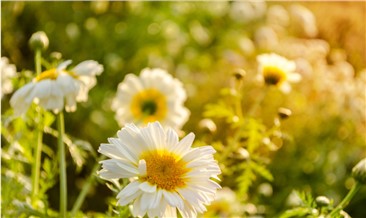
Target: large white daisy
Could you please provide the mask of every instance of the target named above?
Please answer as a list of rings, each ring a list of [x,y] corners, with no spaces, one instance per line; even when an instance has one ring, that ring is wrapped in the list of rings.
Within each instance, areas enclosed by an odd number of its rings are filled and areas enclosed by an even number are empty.
[[[131,182],[117,195],[118,204],[123,206],[132,203],[133,207],[132,212],[134,216],[143,216],[147,213],[148,217],[177,217],[176,209],[178,209],[183,217],[195,217],[206,210],[205,206],[214,200],[215,194],[217,189],[222,188],[210,178],[218,179],[217,175],[221,173],[217,163],[213,157],[215,150],[210,146],[205,146],[194,148],[190,148],[194,139],[194,134],[190,133],[179,142],[177,134],[171,127],[164,131],[159,122],[149,123],[146,127],[139,128],[132,124],[126,124],[124,128],[117,132],[117,138],[108,138],[109,144],[101,144],[98,151],[110,158],[101,162],[103,168],[99,172],[99,176],[104,179],[110,179],[129,178]]]
[[[70,70],[66,70],[67,66],[72,63],[70,60],[62,63],[57,67],[43,72],[27,84],[15,92],[10,101],[11,106],[14,108],[14,113],[17,115],[24,113],[29,107],[32,102],[36,103],[48,110],[52,110],[55,112],[61,111],[64,107],[68,112],[76,110],[76,102],[86,101],[88,97],[88,91],[96,84],[96,80],[95,76],[101,74],[104,67],[97,62],[92,60],[88,60],[80,63]]]
[[[269,54],[264,54],[257,56],[257,60],[259,64],[258,69],[260,79],[264,81],[268,85],[272,85],[276,86],[285,93],[291,92],[291,87],[289,82],[297,82],[301,80],[301,74],[295,73],[296,65],[294,61],[290,61],[283,57],[273,53]]]
[[[171,127],[175,129],[180,129],[188,119],[190,113],[188,109],[185,108],[183,104],[186,99],[186,93],[181,82],[173,77],[164,70],[156,68],[152,69],[147,68],[143,69],[139,77],[133,74],[126,75],[124,81],[119,84],[117,94],[112,103],[112,108],[116,113],[115,117],[120,126],[132,122],[140,126],[147,124],[148,122],[159,121],[164,126]]]

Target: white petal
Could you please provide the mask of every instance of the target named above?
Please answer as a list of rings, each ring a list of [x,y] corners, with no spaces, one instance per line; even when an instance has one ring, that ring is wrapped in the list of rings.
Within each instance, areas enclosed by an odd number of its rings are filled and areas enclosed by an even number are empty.
[[[142,194],[143,193],[139,191],[139,188],[140,182],[136,181],[129,183],[122,191],[121,190],[117,196],[117,199],[119,199],[118,203],[123,206],[127,204],[131,201],[138,196]]]
[[[174,207],[172,207],[168,205],[166,208],[166,209],[163,216],[164,218],[168,218],[177,217],[177,215],[176,208]]]
[[[166,143],[167,145],[172,147],[176,146],[179,140],[178,137],[177,133],[172,129],[170,128],[168,128],[166,135]]]
[[[179,209],[179,211],[183,218],[186,218],[197,217],[197,213],[194,207],[192,207],[192,205],[187,201],[185,201],[184,204],[184,208],[183,210]]]
[[[58,65],[57,70],[63,70],[67,68],[67,66],[71,64],[73,62],[71,60],[67,60]]]
[[[146,176],[147,171],[146,166],[146,161],[144,160],[139,160],[138,170],[139,172],[139,176]]]
[[[280,89],[282,92],[286,94],[290,92],[291,91],[291,87],[289,83],[288,82],[284,82],[280,87]]]
[[[32,81],[31,83],[29,83],[17,90],[13,95],[10,100],[10,104],[14,110],[14,114],[17,116],[22,114],[26,112],[28,109],[32,101],[32,99],[28,100],[25,99],[28,99],[31,92],[35,85]]]
[[[163,191],[163,195],[166,200],[167,200],[168,204],[174,207],[178,207],[178,208],[182,209],[184,204],[183,200],[176,192],[172,192],[164,190]]]
[[[142,210],[141,207],[141,197],[139,198],[137,198],[134,202],[133,206],[132,215],[136,217],[138,216],[142,217],[146,214],[146,210]]]
[[[123,154],[123,158],[127,159],[133,163],[137,163],[137,159],[138,157],[130,150],[134,148],[129,148],[123,144],[123,142],[118,138],[108,138],[109,143],[114,144],[119,151],[119,152]]]
[[[141,198],[141,202],[140,207],[142,211],[146,211],[151,208],[151,204],[154,203],[156,193],[146,193],[146,192],[142,194]]]
[[[137,167],[129,163],[116,159],[107,159],[109,160],[104,160],[99,163],[101,163],[103,168],[99,173],[100,176],[105,179],[127,178],[138,176],[138,172]]]
[[[156,185],[152,185],[148,182],[146,181],[142,183],[139,186],[139,188],[143,191],[148,193],[152,193],[156,192],[157,187]]]
[[[159,122],[155,122],[153,123],[149,123],[147,127],[141,129],[141,134],[145,143],[149,148],[150,150],[154,150],[162,148],[166,147],[165,146],[165,134],[163,129]]]
[[[167,206],[168,206],[166,201],[162,198],[162,192],[160,191],[159,190],[155,196],[154,203],[153,203],[149,206],[153,207],[147,211],[149,217],[162,217],[165,211]]]
[[[182,139],[176,146],[170,148],[171,151],[175,153],[183,155],[188,152],[191,147],[195,137],[196,136],[192,133],[190,133]]]
[[[79,75],[83,75],[90,76],[100,75],[103,71],[103,66],[99,64],[99,63],[93,60],[88,60],[80,63],[73,68],[72,71]]]
[[[288,75],[288,80],[291,82],[299,82],[302,78],[302,76],[300,74],[296,73],[291,73],[289,74]]]

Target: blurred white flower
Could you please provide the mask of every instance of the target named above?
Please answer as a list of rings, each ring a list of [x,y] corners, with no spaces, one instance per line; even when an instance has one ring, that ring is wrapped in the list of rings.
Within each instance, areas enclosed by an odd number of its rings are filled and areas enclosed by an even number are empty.
[[[9,64],[9,61],[7,57],[1,57],[0,65],[1,73],[1,98],[6,94],[11,93],[13,90],[12,77],[13,79],[16,75],[16,66],[12,64]]]
[[[62,63],[58,67],[43,72],[27,84],[15,92],[10,100],[10,103],[14,110],[15,115],[19,115],[27,111],[27,110],[33,101],[42,107],[47,110],[52,110],[56,113],[60,111],[65,107],[68,112],[76,110],[76,102],[88,101],[88,91],[96,84],[96,80],[95,76],[101,74],[104,67],[97,62],[92,60],[83,61],[70,70],[66,70],[66,67],[72,62],[69,60]]]
[[[314,15],[310,10],[303,6],[298,4],[296,5],[291,6],[290,11],[291,18],[292,24],[293,29],[300,34],[305,36],[308,37],[316,37],[318,33],[318,29],[316,23],[316,19]]]
[[[188,119],[190,112],[183,104],[186,99],[186,93],[181,82],[173,77],[164,70],[157,68],[152,69],[146,68],[141,71],[140,78],[133,74],[126,75],[124,81],[119,84],[117,94],[112,103],[112,108],[116,113],[115,117],[120,126],[132,122],[141,126],[154,121],[159,121],[165,127],[170,127],[177,130],[181,128]]]
[[[266,3],[263,1],[258,0],[260,1],[236,1],[232,2],[229,13],[230,18],[237,22],[246,23],[257,19],[265,15],[266,9]]]
[[[255,33],[255,43],[257,44],[259,48],[270,49],[274,47],[278,44],[278,38],[277,34],[272,27],[268,26],[263,26],[257,29]]]
[[[99,172],[99,176],[104,179],[108,179],[130,178],[130,182],[117,196],[118,204],[123,206],[133,202],[132,212],[133,216],[143,217],[146,213],[150,217],[177,217],[176,209],[178,209],[182,217],[195,217],[206,210],[205,205],[209,205],[213,201],[217,189],[221,188],[212,178],[218,179],[217,175],[221,173],[218,164],[213,158],[215,151],[211,146],[204,146],[196,148],[190,148],[194,139],[194,134],[190,133],[180,141],[177,134],[173,129],[169,128],[165,131],[162,127],[159,122],[150,123],[145,127],[139,128],[132,124],[128,124],[117,133],[118,138],[108,138],[109,144],[101,144],[98,151],[102,154],[110,158],[101,162],[103,168]]]
[[[272,85],[276,86],[285,93],[291,92],[291,87],[289,82],[297,82],[301,80],[301,74],[295,73],[296,65],[294,61],[290,61],[283,57],[273,53],[269,54],[264,54],[257,56],[257,60],[259,64],[258,68],[259,76],[260,80],[262,80],[268,85]]]
[[[267,14],[267,23],[270,24],[279,25],[285,27],[289,24],[289,15],[287,11],[283,6],[279,5],[274,5],[270,7],[269,8]]]
[[[237,218],[241,217],[244,212],[244,208],[237,197],[236,198],[236,194],[234,191],[227,187],[223,187],[223,188],[217,191],[215,199],[211,204],[211,205],[207,207],[208,210],[201,216],[204,217],[220,217],[225,218],[223,217]]]

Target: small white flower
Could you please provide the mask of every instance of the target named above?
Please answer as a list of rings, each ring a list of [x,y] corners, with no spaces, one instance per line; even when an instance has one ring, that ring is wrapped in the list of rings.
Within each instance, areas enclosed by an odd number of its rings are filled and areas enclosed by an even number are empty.
[[[117,133],[118,138],[108,138],[109,144],[101,144],[98,151],[110,158],[101,162],[103,168],[99,172],[100,177],[107,180],[111,179],[130,178],[130,182],[117,196],[118,204],[123,206],[131,203],[133,204],[132,215],[143,217],[146,213],[150,217],[177,217],[176,210],[177,208],[183,217],[196,217],[198,213],[206,212],[206,205],[210,204],[214,199],[217,189],[222,188],[217,183],[210,179],[211,177],[217,179],[217,175],[221,173],[217,163],[213,158],[215,151],[211,146],[205,146],[194,148],[190,148],[194,139],[194,134],[190,133],[186,137],[179,141],[177,134],[173,129],[169,128],[165,131],[162,127],[159,122],[150,123],[145,127],[139,128],[132,124],[128,124]]]
[[[142,70],[139,78],[133,74],[129,74],[125,77],[124,81],[119,84],[117,94],[112,103],[112,108],[116,113],[115,117],[120,126],[132,122],[140,126],[147,124],[148,122],[159,121],[164,126],[178,129],[182,127],[187,120],[190,114],[189,110],[185,108],[183,104],[186,99],[186,93],[181,82],[173,77],[164,70],[156,68],[152,69],[147,68]]]
[[[285,93],[291,92],[291,87],[289,82],[297,82],[301,80],[301,74],[295,73],[296,65],[294,61],[290,61],[283,57],[273,53],[269,54],[264,54],[257,56],[257,60],[259,64],[258,69],[260,79],[264,81],[268,85],[272,85],[276,86]]]
[[[14,108],[14,114],[19,115],[26,112],[32,102],[36,103],[48,110],[52,110],[56,113],[60,111],[65,107],[68,112],[76,110],[76,102],[86,101],[88,97],[88,91],[96,84],[96,80],[95,76],[101,74],[103,70],[103,66],[98,63],[98,62],[90,60],[82,62],[70,70],[66,70],[66,68],[71,62],[70,60],[62,63],[57,67],[43,72],[27,84],[15,92],[10,101],[11,106]]]
[[[229,13],[230,18],[234,20],[235,21],[243,23],[247,23],[260,18],[264,16],[266,12],[267,6],[266,7],[266,2],[261,0],[256,0],[258,1],[232,1]]]
[[[13,90],[12,77],[13,79],[16,75],[16,69],[15,65],[11,64],[9,64],[9,61],[7,57],[1,57],[0,63],[1,75],[1,98],[6,94],[11,93]]]

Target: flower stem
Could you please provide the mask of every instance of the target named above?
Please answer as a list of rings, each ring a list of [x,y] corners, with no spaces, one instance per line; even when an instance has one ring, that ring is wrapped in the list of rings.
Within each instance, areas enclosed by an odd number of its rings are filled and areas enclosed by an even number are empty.
[[[35,161],[33,162],[32,171],[32,190],[31,194],[32,204],[34,206],[36,206],[36,200],[39,190],[39,183],[40,171],[41,161],[42,149],[43,129],[42,116],[42,112],[40,108],[38,108],[37,120],[38,124],[37,133],[37,143],[34,152]],[[35,54],[35,67],[36,73],[38,76],[41,72],[41,51],[40,49],[36,49]]]
[[[330,212],[329,217],[333,217],[348,205],[349,203],[355,195],[358,192],[362,185],[361,183],[357,181],[353,186],[344,199],[338,205],[335,209],[333,209],[331,213]]]
[[[35,68],[37,76],[40,74],[41,74],[41,63],[42,59],[41,54],[41,49],[36,49],[35,54]]]
[[[261,105],[266,97],[268,92],[268,88],[266,86],[265,88],[262,92],[262,93],[259,94],[260,96],[256,98],[256,100],[250,109],[248,113],[250,116],[254,116],[258,109]]]
[[[99,163],[99,159],[96,164],[94,166],[87,180],[78,196],[76,201],[75,202],[71,212],[71,217],[75,217],[78,210],[79,210],[83,203],[87,194],[88,193],[91,186],[95,180],[95,173],[97,170],[100,164]],[[103,155],[100,159],[101,160],[103,159]]]
[[[65,147],[63,142],[64,128],[64,118],[62,110],[57,116],[58,139],[58,155],[59,159],[60,179],[60,217],[66,217],[67,207],[67,183],[66,170],[65,151]]]

